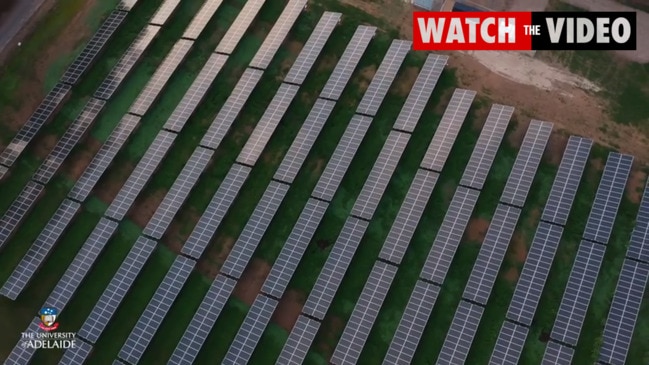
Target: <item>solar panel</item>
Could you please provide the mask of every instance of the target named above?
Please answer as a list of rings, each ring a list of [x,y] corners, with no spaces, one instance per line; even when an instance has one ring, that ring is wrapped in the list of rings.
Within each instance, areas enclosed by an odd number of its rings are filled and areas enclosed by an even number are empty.
[[[510,204],[519,207],[523,207],[542,157],[553,127],[552,123],[535,120],[532,120],[529,126],[514,164],[501,197],[501,202]]]
[[[580,182],[592,145],[592,140],[575,136],[570,136],[565,150],[546,205],[543,212],[541,219],[550,222],[562,225],[566,224],[570,210]]]
[[[394,125],[394,129],[396,129],[412,133],[413,132],[436,85],[449,57],[444,55],[429,54],[408,96]]]
[[[495,365],[517,365],[524,346],[529,329],[520,325],[508,321],[504,321],[489,363]]]
[[[89,271],[108,241],[117,229],[118,224],[105,218],[102,218],[83,245],[45,302],[45,306],[55,308],[61,313]]]
[[[626,363],[626,359],[646,287],[649,274],[649,265],[631,260],[627,259],[623,265],[604,331],[603,341],[599,357],[600,362],[609,364],[622,365]]]
[[[240,112],[247,100],[263,74],[263,71],[252,69],[246,69],[232,92],[222,107],[201,141],[200,145],[207,148],[217,149],[235,119]]]
[[[29,364],[32,357],[36,351],[36,348],[32,347],[27,347],[23,345],[23,341],[20,339],[7,358],[4,364],[7,365],[18,365]],[[38,325],[42,323],[40,317],[35,317],[37,318],[32,319],[25,332],[28,333],[37,333],[41,332]]]
[[[323,320],[329,308],[349,266],[356,250],[369,224],[369,222],[352,217],[349,217],[345,223],[340,234],[335,243],[303,307],[302,312],[320,320]]]
[[[61,81],[72,85],[76,84],[101,51],[104,49],[105,45],[122,23],[128,13],[123,11],[116,10],[111,13],[101,25],[79,55],[75,59],[71,65],[66,70],[61,79]]]
[[[550,340],[547,344],[546,350],[543,357],[542,364],[546,365],[555,364],[571,364],[574,353],[574,349],[557,343]]]
[[[79,330],[78,335],[92,343],[96,343],[102,333],[112,318],[117,309],[128,292],[139,273],[156,246],[156,242],[140,235],[133,246],[97,302],[92,311]]]
[[[211,240],[226,213],[232,204],[242,186],[249,174],[251,169],[245,166],[234,164],[224,179],[189,237],[181,250],[182,253],[191,257],[198,259]]]
[[[463,187],[458,187],[455,193],[435,239],[421,273],[421,278],[432,281],[441,285],[444,281],[449,269],[455,253],[462,237],[478,198],[480,192],[475,190]]]
[[[382,303],[387,294],[391,283],[397,271],[397,267],[393,265],[385,263],[381,261],[377,261],[374,266],[360,296],[358,301],[344,330],[331,358],[331,362],[337,365],[348,364],[356,364],[375,320],[378,315]]]
[[[583,238],[600,243],[607,243],[610,237],[617,212],[622,199],[633,161],[633,156],[616,153],[610,153],[589,216],[584,233]]]
[[[302,365],[308,352],[309,348],[315,337],[321,323],[300,314],[278,358],[277,365]]]
[[[289,0],[289,1],[270,31],[260,48],[253,59],[250,63],[250,67],[265,70],[269,65],[273,57],[285,39],[300,14],[307,4],[307,0]]]
[[[226,260],[220,269],[223,274],[239,279],[246,267],[276,213],[290,186],[276,181],[271,181],[239,237],[230,252]]]
[[[126,114],[121,120],[117,126],[89,164],[68,195],[72,199],[83,202],[86,199],[99,180],[111,163],[128,138],[140,122],[140,118],[130,114]]]
[[[129,11],[133,9],[133,7],[137,4],[138,0],[121,0],[118,5],[117,8],[121,10]]]
[[[495,212],[483,242],[472,272],[464,291],[463,298],[485,305],[487,304],[491,291],[514,231],[521,212],[519,208],[508,206],[503,204],[499,204]]]
[[[251,166],[255,164],[279,123],[297,93],[299,87],[297,86],[283,83],[280,87],[247,141],[242,150],[237,158],[237,162]]]
[[[563,232],[563,227],[545,222],[540,222],[528,253],[507,312],[506,318],[528,326],[531,325],[538,304],[551,266]]]
[[[646,244],[649,239],[649,181],[648,179],[642,198],[636,220],[636,224],[632,234],[629,247],[627,252],[627,256],[644,262],[649,262],[649,245]]]
[[[285,78],[284,82],[292,83],[298,85],[302,84],[306,78],[308,74],[334,29],[340,20],[342,13],[325,12],[322,16]]]
[[[411,364],[412,360],[432,310],[440,291],[440,287],[423,281],[418,280],[400,321],[383,362],[384,365],[401,364]]]
[[[33,181],[29,181],[19,195],[8,208],[0,221],[0,249],[4,246],[14,231],[31,209],[43,190],[44,186]]]
[[[72,86],[58,82],[54,87],[45,97],[38,107],[30,117],[26,123],[2,152],[0,155],[0,163],[10,168],[31,141],[43,125],[51,118],[53,114],[70,92]]]
[[[222,4],[223,0],[207,0],[202,6],[200,10],[195,15],[191,22],[183,34],[182,38],[196,40],[202,32],[207,24],[214,15],[221,4]]]
[[[174,12],[181,1],[182,0],[165,0],[162,4],[154,14],[151,19],[149,23],[151,24],[163,26]]]
[[[273,179],[288,183],[292,183],[309,153],[315,141],[335,106],[335,102],[323,99],[317,99],[309,114],[277,170]]]
[[[582,240],[571,272],[551,335],[552,340],[553,339],[569,345],[576,346],[582,326],[594,288],[599,270],[605,251],[605,246],[587,241]]]
[[[461,185],[481,190],[483,186],[505,132],[510,119],[514,111],[513,107],[496,104],[493,104],[491,109],[473,152],[460,182]]]
[[[464,301],[461,301],[454,317],[438,358],[437,364],[461,364],[465,362],[484,310],[481,306]]]
[[[234,52],[234,50],[239,42],[246,32],[246,31],[257,15],[262,6],[265,2],[265,0],[251,0],[246,2],[244,6],[237,17],[229,28],[227,32],[221,40],[218,45],[215,52],[229,55]]]
[[[381,64],[374,75],[372,80],[357,108],[356,112],[362,114],[370,116],[375,116],[389,88],[397,74],[401,64],[410,50],[412,45],[412,41],[402,40],[394,40],[392,43]]]
[[[343,177],[363,139],[372,121],[372,118],[359,115],[354,115],[346,129],[317,184],[314,189],[313,196],[322,200],[331,201]]]
[[[31,279],[47,257],[52,248],[72,219],[80,209],[80,204],[67,199],[65,199],[36,239],[31,245],[29,249],[0,290],[0,294],[13,300],[16,300],[18,296],[25,288]]]
[[[397,265],[400,265],[402,259],[418,225],[440,174],[426,170],[420,169],[417,173],[404,200],[379,254],[379,258],[389,261]]]
[[[0,179],[4,178],[5,175],[9,172],[9,168],[3,165],[0,165]]]
[[[186,163],[184,167],[158,207],[143,232],[146,235],[158,239],[162,237],[172,220],[187,198],[190,192],[207,166],[215,151],[198,147]]]
[[[410,134],[397,131],[391,131],[363,187],[357,200],[352,209],[351,214],[368,220],[371,220],[378,205],[406,147],[410,138]]]
[[[244,364],[248,362],[254,350],[278,303],[277,301],[261,294],[259,294],[255,300],[223,360],[223,364],[228,364],[233,365],[240,364]]]
[[[353,72],[376,32],[376,27],[360,25],[356,30],[352,38],[338,62],[329,79],[320,94],[320,97],[332,100],[337,100],[341,95]]]
[[[59,365],[83,365],[93,348],[93,346],[83,341],[75,340],[75,347],[67,349],[64,353]]]
[[[192,365],[220,313],[228,299],[234,288],[236,281],[227,277],[222,275],[218,275],[209,289],[174,351],[170,359],[169,364],[180,365]]]
[[[106,100],[110,99],[126,77],[127,77],[135,65],[140,59],[145,51],[162,28],[158,26],[147,25],[142,30],[117,63],[111,70],[100,86],[99,86],[94,94],[95,98]]]
[[[455,141],[462,125],[468,113],[476,94],[474,90],[456,89],[442,117],[427,151],[421,163],[421,167],[435,171],[441,172],[449,155]],[[414,124],[412,128],[414,131]]]
[[[118,221],[123,219],[138,195],[159,165],[162,160],[170,148],[177,135],[173,133],[161,130],[155,139],[131,174],[106,212],[106,216],[110,217]]]
[[[133,364],[138,363],[145,350],[160,326],[189,276],[197,262],[183,256],[177,256],[174,262],[156,291],[121,349],[118,357]]]
[[[79,141],[89,127],[94,121],[105,105],[105,101],[98,99],[91,98],[75,121],[69,127],[54,148],[42,163],[39,168],[34,174],[33,179],[44,184],[48,183],[57,171],[69,154]]]
[[[183,61],[193,44],[192,40],[179,39],[169,53],[153,74],[147,84],[130,107],[129,112],[139,116],[143,116],[157,99],[161,91],[181,62]]]
[[[281,298],[283,293],[299,263],[299,262],[323,216],[329,204],[315,199],[309,199],[301,214],[293,228],[270,272],[262,287],[262,292],[277,298]]]
[[[183,127],[195,110],[197,106],[201,103],[208,89],[224,65],[228,57],[220,54],[212,54],[176,108],[165,124],[164,128],[171,131],[180,132]]]

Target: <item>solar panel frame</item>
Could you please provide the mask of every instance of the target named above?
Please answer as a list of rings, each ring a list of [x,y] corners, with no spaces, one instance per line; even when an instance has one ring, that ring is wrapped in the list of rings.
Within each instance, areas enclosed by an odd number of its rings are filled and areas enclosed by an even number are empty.
[[[118,3],[117,9],[128,11],[132,10],[136,4],[137,4],[138,0],[120,0],[119,5]]]
[[[393,130],[389,134],[379,155],[376,160],[364,185],[352,209],[351,214],[368,220],[371,220],[382,197],[387,187],[407,145],[410,139],[410,134]]]
[[[552,341],[548,341],[545,352],[542,361],[543,364],[571,364],[574,353],[575,350],[571,348]]]
[[[390,286],[398,269],[396,266],[379,261],[376,261],[351,315],[349,320],[333,353],[331,358],[331,362],[337,365],[350,364],[356,364],[375,320],[379,313],[383,301],[387,295]]]
[[[72,219],[80,209],[80,204],[67,199],[65,199],[56,211],[15,268],[0,290],[0,294],[12,300],[16,300],[19,295],[26,287],[36,272],[41,266],[49,254],[52,248],[66,229]]]
[[[36,349],[32,347],[28,347],[22,346],[23,341],[19,340],[10,353],[7,358],[4,364],[9,365],[17,365],[28,364],[36,351]],[[40,333],[39,325],[41,322],[40,317],[34,317],[28,326],[25,332],[30,333]]]
[[[143,267],[156,247],[157,242],[140,235],[134,244],[97,302],[79,330],[78,335],[92,343],[96,343],[115,313]]]
[[[369,44],[376,32],[377,27],[361,25],[357,27],[355,32],[347,46],[343,54],[340,58],[330,77],[320,93],[320,97],[332,100],[338,100]]]
[[[173,14],[177,8],[181,1],[182,0],[165,0],[162,4],[158,9],[153,15],[148,24],[163,26]]]
[[[44,185],[29,180],[19,195],[8,208],[0,220],[0,248],[2,248],[7,242],[15,230],[29,213],[38,198],[41,194],[44,188]]]
[[[5,175],[9,172],[9,168],[3,165],[0,165],[0,179],[4,178]]]
[[[340,13],[325,11],[296,59],[285,77],[284,82],[300,85],[304,82],[308,74],[332,33],[334,29],[340,21],[342,14]]]
[[[92,351],[94,346],[83,341],[75,340],[75,347],[70,348],[65,351],[58,365],[83,365],[86,360]]]
[[[215,51],[219,53],[229,55],[233,53],[236,47],[257,15],[266,0],[251,0],[246,2],[234,21],[230,26],[224,36],[220,41]]]
[[[460,302],[442,347],[441,351],[437,360],[437,364],[447,363],[450,364],[461,364],[465,361],[478,328],[480,320],[484,311],[483,307],[463,300]]]
[[[496,365],[517,365],[525,343],[529,330],[528,328],[508,321],[504,321],[490,359],[489,364]]]
[[[633,230],[629,246],[627,252],[627,257],[628,257],[645,262],[649,262],[649,245],[645,244],[649,241],[649,179],[647,181],[636,219],[636,224]]]
[[[384,58],[373,77],[356,110],[357,113],[371,116],[375,116],[398,72],[407,54],[411,49],[412,45],[411,41],[398,39],[393,41]]]
[[[304,362],[310,346],[313,341],[320,326],[320,322],[314,320],[303,315],[300,315],[291,331],[287,340],[277,360],[276,365],[300,365]]]
[[[223,0],[206,0],[206,2],[202,5],[200,9],[195,15],[183,34],[181,38],[196,40],[200,35],[214,15],[223,2]]]

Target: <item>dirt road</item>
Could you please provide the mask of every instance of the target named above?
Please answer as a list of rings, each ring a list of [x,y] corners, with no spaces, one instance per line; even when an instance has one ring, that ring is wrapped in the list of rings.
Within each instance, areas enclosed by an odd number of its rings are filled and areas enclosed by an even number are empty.
[[[8,48],[12,47],[14,42],[20,41],[20,36],[26,34],[23,30],[38,13],[39,10],[48,0],[5,0],[0,3],[0,63],[4,60],[3,56]]]

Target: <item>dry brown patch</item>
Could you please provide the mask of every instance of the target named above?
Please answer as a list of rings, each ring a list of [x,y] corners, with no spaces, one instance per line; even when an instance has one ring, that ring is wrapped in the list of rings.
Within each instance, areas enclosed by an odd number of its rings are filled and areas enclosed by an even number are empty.
[[[327,54],[320,60],[316,69],[318,73],[326,71],[333,70],[338,62],[338,58],[336,56],[329,54]]]
[[[412,37],[412,11],[416,9],[408,2],[401,0],[386,0],[378,1],[356,0],[340,0],[342,2],[355,7],[382,20],[392,24],[399,32],[402,38],[409,39]]]
[[[403,97],[408,96],[418,76],[419,72],[419,68],[412,66],[407,68],[399,74],[394,83],[393,89],[396,95]]]
[[[483,218],[472,218],[469,222],[465,234],[466,240],[470,242],[476,242],[480,243],[483,241],[487,231],[489,227],[490,221]]]
[[[94,138],[88,137],[84,144],[84,149],[70,158],[64,167],[65,174],[72,180],[78,180],[92,160],[102,145],[102,143]]]
[[[450,181],[445,181],[447,182],[443,183],[441,187],[443,203],[445,205],[449,205],[456,190],[456,186],[454,182]]]
[[[275,78],[279,81],[283,80],[286,75],[296,59],[304,45],[303,43],[294,40],[286,42],[283,47],[289,52],[290,56],[283,60],[280,66],[280,74]]]
[[[331,344],[336,344],[337,340],[341,334],[344,329],[345,325],[344,321],[338,317],[334,316],[326,316],[322,324],[322,331],[323,335],[320,341],[316,345],[316,347],[325,359],[330,359],[331,355],[333,354],[334,348]]]
[[[36,156],[40,159],[45,159],[56,145],[58,141],[58,137],[53,134],[49,134],[51,135],[46,135],[38,138],[35,144],[35,152]]]
[[[512,284],[516,283],[519,277],[520,273],[518,269],[518,268],[511,266],[513,267],[508,268],[507,271],[504,272],[503,276],[506,281]]]
[[[508,134],[507,139],[510,145],[511,146],[516,149],[519,149],[521,145],[529,126],[531,120],[527,118],[521,118],[516,118],[516,121],[513,130]]]
[[[316,180],[322,173],[325,167],[327,162],[326,160],[322,158],[318,158],[318,159],[309,163],[309,170],[311,174],[312,179]]]
[[[361,93],[365,92],[374,76],[378,68],[374,65],[370,65],[365,67],[360,70],[359,74],[354,77],[353,82],[358,85]]]
[[[306,298],[303,293],[293,290],[288,290],[281,299],[276,310],[273,315],[272,320],[289,333],[291,331],[301,312]]]
[[[547,146],[544,153],[544,160],[548,163],[557,166],[559,165],[561,161],[566,147],[569,139],[569,136],[564,133],[559,132],[555,132],[550,135]]]
[[[187,227],[194,227],[200,218],[201,214],[191,207],[189,209],[180,211],[172,221],[163,239],[163,241],[168,248],[174,252],[180,252],[184,243],[191,232],[191,229],[187,229]]]
[[[262,161],[266,164],[272,165],[274,166],[279,165],[282,159],[284,154],[280,151],[276,151],[270,151],[263,153],[262,157]]]
[[[233,294],[234,296],[248,305],[252,305],[262,286],[271,268],[269,264],[262,260],[255,258],[248,265],[244,271],[235,288]]]
[[[626,188],[626,192],[628,197],[633,203],[638,204],[641,202],[644,187],[646,182],[647,174],[641,170],[636,168],[632,171],[628,180]]]
[[[144,228],[148,223],[151,218],[166,195],[167,191],[165,190],[158,190],[147,196],[142,199],[136,201],[129,213],[129,218],[140,227]]]
[[[115,166],[113,169],[109,169],[107,174],[104,175],[105,179],[98,184],[95,190],[95,193],[99,199],[108,204],[110,204],[119,192],[125,181],[134,169],[134,165],[129,162],[125,162]]]
[[[526,240],[524,236],[520,231],[516,231],[513,236],[509,246],[509,256],[513,263],[519,265],[524,263],[527,255],[527,250],[528,244],[527,246]]]
[[[541,213],[542,212],[540,208],[539,207],[535,207],[529,214],[529,215],[526,222],[528,227],[536,227],[540,219]]]
[[[203,275],[211,279],[215,278],[223,264],[227,258],[232,248],[236,241],[235,237],[219,235],[215,238],[214,243],[209,249],[206,255],[198,261],[198,269]]]
[[[588,161],[587,168],[590,167],[587,171],[588,171],[587,175],[588,180],[593,181],[599,181],[605,165],[605,161],[604,161],[600,158],[593,158]]]

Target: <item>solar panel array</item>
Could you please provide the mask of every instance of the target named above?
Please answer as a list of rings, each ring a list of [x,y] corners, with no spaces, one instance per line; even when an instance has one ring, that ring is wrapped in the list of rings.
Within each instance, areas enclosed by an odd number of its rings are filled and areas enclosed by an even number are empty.
[[[300,315],[297,320],[280,354],[276,364],[289,365],[302,365],[310,346],[313,341],[321,323],[303,315]]]
[[[119,353],[119,358],[133,364],[138,363],[146,348],[161,324],[183,286],[194,268],[196,261],[182,256],[177,256],[174,262],[168,271],[162,282],[157,289],[126,341]]]
[[[0,221],[0,249],[4,246],[16,228],[23,220],[33,206],[43,190],[45,186],[29,180],[19,195],[8,208]]]
[[[85,361],[91,353],[93,346],[83,341],[75,340],[75,347],[66,350],[59,364],[62,365],[83,365]]]
[[[140,236],[134,244],[124,260],[97,302],[89,316],[86,319],[78,333],[79,336],[92,343],[96,343],[105,328],[110,322],[118,307],[130,289],[137,276],[156,246],[156,242],[147,238]]]
[[[392,43],[381,64],[374,75],[371,82],[366,91],[357,108],[356,112],[360,114],[371,116],[375,116],[395,77],[399,69],[407,54],[410,50],[412,45],[412,41],[402,40],[394,40]]]
[[[22,342],[20,340],[13,349],[7,358],[4,364],[7,365],[17,365],[28,364],[31,358],[34,354],[36,350],[34,347],[26,347],[22,346]],[[30,323],[27,328],[25,332],[30,333],[37,333],[41,332],[39,325],[41,321],[40,317],[35,317]]]
[[[552,341],[548,341],[547,344],[546,350],[543,357],[542,364],[571,364],[574,353],[575,350],[571,348]]]
[[[384,365],[401,364],[409,364],[411,363],[433,307],[439,294],[441,287],[433,284],[418,280],[391,342],[383,363]]]
[[[370,172],[369,176],[360,193],[352,210],[351,214],[370,221],[378,205],[406,147],[410,138],[410,134],[393,130],[390,133],[379,155]]]
[[[484,307],[465,301],[461,301],[458,307],[444,342],[436,364],[461,364],[465,362],[467,356],[484,310]]]
[[[460,182],[461,185],[481,190],[483,186],[507,127],[509,121],[514,111],[514,107],[494,104],[491,109],[476,145]]]
[[[629,155],[624,155],[617,153],[610,153],[589,215],[583,237],[585,239],[600,243],[607,243],[610,237],[617,212],[622,199],[633,161],[633,157]]]
[[[425,107],[431,95],[448,60],[448,56],[443,55],[429,54],[408,96],[394,125],[394,129],[412,133],[418,121],[423,113]]]
[[[182,0],[165,0],[163,3],[153,15],[149,23],[157,25],[164,25],[166,22],[172,15]]]
[[[636,224],[632,233],[629,247],[627,251],[627,257],[635,259],[640,261],[649,263],[649,244],[646,243],[649,239],[649,179],[645,187],[636,220]]]
[[[448,104],[427,151],[420,166],[437,172],[441,172],[459,132],[462,125],[468,113],[476,94],[474,90],[456,89]]]
[[[65,228],[80,209],[80,204],[67,199],[65,199],[36,239],[31,245],[29,249],[0,290],[0,294],[15,301],[18,296],[25,288],[38,269],[42,265],[52,248],[63,232]]]
[[[182,38],[196,40],[202,32],[207,24],[216,12],[220,6],[223,2],[223,0],[207,0],[202,6],[200,10],[196,13],[191,22],[183,34]]]
[[[278,304],[276,300],[266,297],[260,293],[255,300],[246,317],[223,360],[223,364],[235,365],[248,363],[254,350],[254,346],[259,340],[275,309]]]
[[[574,263],[564,295],[562,299],[551,335],[552,339],[569,345],[576,346],[580,332],[596,282],[597,277],[603,258],[605,251],[605,246],[585,240],[582,240]]]
[[[300,14],[307,4],[307,0],[289,0],[288,4],[287,4],[259,49],[250,63],[250,67],[265,70],[270,64],[276,52],[288,34]]]
[[[528,328],[508,321],[504,321],[502,326],[489,363],[495,365],[517,365],[524,346],[529,329]]]
[[[336,365],[349,364],[356,364],[362,350],[363,346],[369,335],[374,320],[378,315],[382,302],[386,296],[397,270],[396,266],[379,261],[377,261],[374,266],[360,296],[358,301],[335,349],[330,362]]]
[[[355,252],[369,224],[367,221],[353,217],[349,217],[345,223],[318,277],[316,282],[303,307],[302,312],[319,320],[323,320],[330,306],[348,268],[351,262]]]
[[[251,0],[246,2],[244,6],[235,20],[228,29],[227,33],[223,37],[216,48],[216,52],[228,55],[234,52],[234,50],[239,42],[265,2],[267,0]]]
[[[513,205],[522,208],[524,204],[530,189],[551,133],[553,128],[553,124],[548,122],[532,120],[529,126],[521,146],[516,160],[513,166],[501,197],[501,202]]]
[[[94,121],[105,105],[105,101],[98,99],[91,98],[75,121],[69,127],[54,148],[42,163],[37,171],[33,174],[33,179],[43,184],[48,183],[62,164],[66,158],[85,133],[87,129]]]
[[[620,274],[608,317],[606,323],[599,357],[599,361],[606,364],[617,365],[622,365],[626,363],[627,353],[630,346],[634,330],[647,284],[647,280],[649,276],[649,264],[635,261],[627,258],[624,263]]]
[[[331,100],[338,100],[349,80],[353,72],[376,32],[376,27],[370,26],[365,26],[361,25],[356,30],[351,40],[340,58],[329,79],[323,88],[320,94],[320,98],[325,98]]]
[[[592,140],[572,135],[569,139],[565,150],[549,196],[542,215],[541,219],[545,221],[561,225],[565,225],[581,179],[592,145]]]

